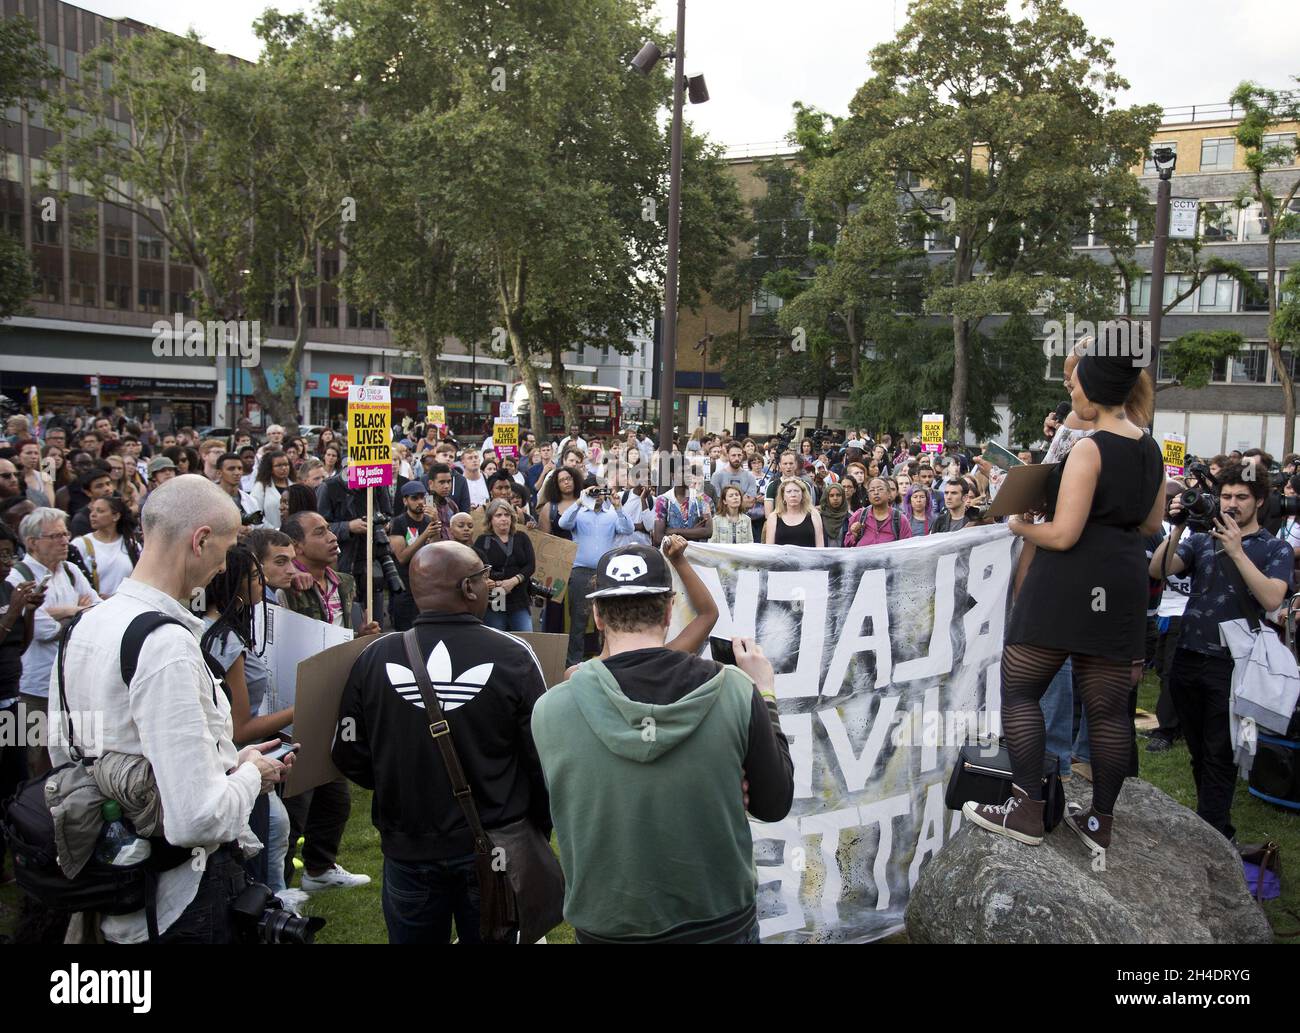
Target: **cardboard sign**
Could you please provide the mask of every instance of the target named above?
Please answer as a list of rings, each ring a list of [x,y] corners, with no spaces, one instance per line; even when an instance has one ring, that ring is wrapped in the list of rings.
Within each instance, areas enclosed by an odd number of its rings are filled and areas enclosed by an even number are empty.
[[[942,452],[944,431],[944,414],[927,414],[922,417],[922,440],[924,452],[937,454]]]
[[[1184,436],[1170,433],[1163,436],[1163,459],[1165,466],[1166,475],[1170,477],[1180,477],[1184,475],[1186,458],[1186,440]]]
[[[507,419],[494,419],[492,440],[498,459],[507,456],[517,458],[519,453],[519,427],[518,420],[513,418]]]
[[[445,406],[437,405],[428,405],[426,408],[426,423],[436,425],[440,427],[445,427],[446,423],[446,419]]]
[[[526,533],[532,545],[535,558],[535,571],[533,577],[554,594],[550,597],[552,602],[563,603],[566,597],[569,578],[576,559],[577,543],[541,531],[520,526],[517,519],[517,533]],[[473,534],[475,540],[487,532],[485,512],[483,508],[473,510],[474,525]]]
[[[390,390],[387,386],[354,384],[349,387],[347,416],[348,438],[348,457],[347,482],[350,489],[389,485],[393,483],[393,472],[390,428],[391,424],[391,407]]]
[[[563,679],[566,664],[568,636],[563,634],[530,632],[528,633],[510,633],[515,637],[528,645],[534,652],[542,668],[545,683],[548,689],[560,683]]]
[[[295,796],[337,778],[340,774],[331,759],[331,747],[338,720],[339,707],[344,687],[354,662],[365,648],[376,641],[376,636],[365,636],[330,648],[298,663],[294,698],[294,740],[302,745],[285,782],[285,797]]]
[[[1033,511],[1040,511],[1046,506],[1046,483],[1048,475],[1058,464],[1021,465],[1009,470],[988,511],[994,517],[1017,515]]]

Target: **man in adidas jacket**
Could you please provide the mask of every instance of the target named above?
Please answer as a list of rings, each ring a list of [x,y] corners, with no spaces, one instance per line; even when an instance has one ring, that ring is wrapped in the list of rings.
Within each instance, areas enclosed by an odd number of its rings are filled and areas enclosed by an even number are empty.
[[[379,833],[384,857],[383,907],[390,943],[449,943],[453,915],[460,943],[479,941],[479,897],[471,833],[453,791],[399,633],[383,635],[356,659],[342,696],[331,756],[339,770],[359,785],[373,790],[372,820]],[[490,830],[528,816],[549,836],[549,805],[530,728],[533,706],[546,690],[541,668],[529,645],[480,623],[489,601],[489,570],[473,550],[455,541],[422,546],[410,563],[410,586],[419,614],[413,625],[483,826]]]
[[[775,706],[773,669],[753,640],[732,639],[738,666],[726,666],[663,646],[673,599],[672,577],[662,553],[648,546],[630,545],[609,551],[598,561],[594,599],[596,626],[605,632],[609,658],[588,661],[536,703],[532,726],[548,789],[566,883],[564,916],[574,927],[579,943],[758,943],[750,815],[764,822],[786,818],[793,800],[793,766]]]

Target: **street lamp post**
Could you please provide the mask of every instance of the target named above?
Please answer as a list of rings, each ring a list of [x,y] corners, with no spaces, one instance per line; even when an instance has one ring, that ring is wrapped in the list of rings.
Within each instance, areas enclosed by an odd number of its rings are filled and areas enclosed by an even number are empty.
[[[669,54],[674,60],[670,168],[670,187],[667,242],[666,277],[664,291],[664,314],[661,338],[662,366],[660,374],[660,446],[666,456],[671,450],[673,437],[676,363],[678,279],[683,115],[684,96],[688,87],[691,103],[703,103],[709,99],[703,76],[693,76],[688,84],[684,76],[686,0],[677,0],[676,32],[673,51]],[[632,61],[632,68],[647,76],[663,54],[655,43],[647,42]]]
[[[1149,323],[1151,332],[1149,373],[1151,377],[1153,393],[1151,427],[1154,432],[1155,390],[1157,384],[1159,353],[1164,302],[1163,297],[1170,218],[1171,179],[1176,163],[1176,151],[1172,148],[1164,146],[1152,150],[1152,158],[1159,176],[1157,191],[1152,257],[1152,281],[1149,306]]]

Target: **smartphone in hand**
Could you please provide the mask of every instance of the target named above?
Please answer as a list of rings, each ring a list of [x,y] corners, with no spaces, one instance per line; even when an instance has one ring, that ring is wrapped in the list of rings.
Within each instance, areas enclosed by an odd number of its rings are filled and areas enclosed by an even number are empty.
[[[731,640],[715,636],[710,636],[709,641],[712,659],[720,664],[736,666],[736,659],[734,649]]]

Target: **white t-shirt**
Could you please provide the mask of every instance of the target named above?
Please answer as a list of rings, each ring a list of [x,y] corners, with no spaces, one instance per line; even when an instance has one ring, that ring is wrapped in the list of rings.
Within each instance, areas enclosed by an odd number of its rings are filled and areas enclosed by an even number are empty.
[[[98,591],[101,596],[107,596],[113,594],[124,579],[131,575],[133,567],[125,546],[125,539],[119,536],[116,541],[108,543],[95,539],[93,535],[86,535],[77,539],[76,546],[98,578]]]
[[[1300,521],[1296,517],[1292,517],[1284,523],[1278,531],[1277,535],[1278,539],[1286,541],[1292,548],[1300,548]]]
[[[486,480],[481,474],[478,478],[472,479],[467,476],[464,478],[467,486],[469,499],[471,506],[485,505],[489,499],[489,493]]]

